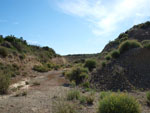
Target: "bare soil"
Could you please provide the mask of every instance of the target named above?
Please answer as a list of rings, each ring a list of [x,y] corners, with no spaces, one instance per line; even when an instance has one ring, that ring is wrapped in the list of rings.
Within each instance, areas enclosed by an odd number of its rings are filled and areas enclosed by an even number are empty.
[[[68,87],[67,86],[68,82],[62,75],[62,71],[49,71],[51,72],[43,73],[36,73],[36,76],[32,77],[25,78],[20,81],[15,83],[11,85],[11,89],[13,87],[18,87],[20,86],[19,90],[18,90],[7,95],[0,96],[0,113],[55,113],[55,111],[53,110],[55,106],[54,102],[55,102],[59,101],[59,97],[65,97],[66,92],[72,88]],[[69,101],[73,104],[77,104],[77,107],[82,110],[80,110],[81,112],[79,113],[96,113],[97,111],[98,104],[99,98],[99,92],[96,92],[95,94],[95,98],[94,105],[89,106],[87,105],[82,105],[77,101]],[[142,106],[142,113],[150,113],[150,109],[147,105],[146,100],[146,92],[137,91],[133,91],[128,94],[134,96],[140,103]],[[28,94],[24,96],[20,95],[24,93],[22,92],[26,92]],[[26,84],[26,82],[29,82],[29,84]],[[86,93],[84,93],[86,96],[87,91]],[[37,83],[39,84],[34,84]]]

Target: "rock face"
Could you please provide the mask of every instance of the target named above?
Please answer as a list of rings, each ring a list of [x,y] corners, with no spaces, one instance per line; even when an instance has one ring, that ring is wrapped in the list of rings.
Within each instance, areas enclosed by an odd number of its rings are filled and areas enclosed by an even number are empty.
[[[142,48],[135,48],[137,49],[132,49],[120,55],[120,57],[116,59],[112,59],[106,66],[102,68],[98,68],[95,72],[92,73],[91,80],[92,85],[98,89],[103,90],[123,90],[142,89],[150,89],[150,49]],[[141,42],[144,40],[150,40],[150,26],[149,21],[147,25],[147,23],[138,25],[125,32],[124,34],[127,34],[129,40],[131,39],[135,39]],[[119,45],[116,40],[123,37],[119,36],[113,43],[110,43],[107,45],[106,46],[102,52],[108,52],[115,48],[116,49],[117,49]]]

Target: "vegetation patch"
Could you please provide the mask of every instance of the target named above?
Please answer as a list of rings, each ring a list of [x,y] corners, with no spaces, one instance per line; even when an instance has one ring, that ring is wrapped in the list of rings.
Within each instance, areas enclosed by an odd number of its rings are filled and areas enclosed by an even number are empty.
[[[146,93],[147,103],[150,107],[150,91]]]
[[[81,84],[84,80],[88,78],[88,69],[87,68],[79,67],[75,67],[75,68],[71,70],[71,71],[66,74],[66,77],[71,81],[75,81],[76,85]]]
[[[113,50],[111,53],[111,57],[115,59],[119,57],[120,56],[120,52],[117,50]]]
[[[68,103],[63,100],[61,101],[57,101],[59,102],[54,103],[55,107],[53,107],[53,113],[80,113],[77,111],[77,107],[73,104]]]
[[[4,59],[7,55],[8,57],[8,52],[6,48],[2,47],[0,47],[0,56],[4,57]]]
[[[136,48],[142,47],[141,43],[140,43],[136,40],[129,40],[122,42],[119,46],[119,50],[121,54],[131,49]]]
[[[90,72],[91,71],[95,68],[96,68],[96,61],[92,59],[88,59],[90,60],[86,60],[84,67],[88,68]]]
[[[70,90],[67,95],[67,100],[78,100],[80,97],[80,91],[76,90]]]
[[[127,95],[128,94],[118,93],[119,94],[115,93],[110,94],[112,95],[107,96],[99,102],[99,104],[98,113],[141,113],[141,108],[138,102],[132,97]]]
[[[34,71],[43,72],[48,72],[49,71],[48,68],[40,65],[35,65],[33,68]]]
[[[105,59],[108,61],[112,58],[110,57],[112,56],[108,55],[104,57],[106,58]]]
[[[0,73],[0,94],[6,94],[8,91],[10,83],[10,76],[5,74],[6,73]]]

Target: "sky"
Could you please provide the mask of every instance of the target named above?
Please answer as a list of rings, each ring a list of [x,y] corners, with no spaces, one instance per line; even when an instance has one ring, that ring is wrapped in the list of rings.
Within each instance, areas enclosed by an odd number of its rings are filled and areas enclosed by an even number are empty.
[[[109,41],[113,40],[118,37],[119,34],[125,31],[130,28],[134,25],[150,20],[150,0],[0,0],[0,34],[5,36],[8,35],[14,35],[17,37],[23,37],[28,43],[41,46],[48,46],[54,49],[57,53],[62,55],[71,54],[95,53],[99,53]]]

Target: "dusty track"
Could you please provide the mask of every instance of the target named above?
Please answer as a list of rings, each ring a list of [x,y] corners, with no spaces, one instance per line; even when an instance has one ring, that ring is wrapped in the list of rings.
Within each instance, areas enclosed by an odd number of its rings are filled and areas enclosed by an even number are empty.
[[[67,83],[67,82],[63,76],[61,75],[62,71],[51,71],[51,72],[40,74],[42,75],[31,79],[30,82],[30,83],[39,82],[40,84],[41,85],[34,86],[30,85],[27,89],[23,89],[27,92],[27,96],[23,96],[15,97],[16,94],[10,95],[5,96],[0,98],[0,113],[51,113],[52,111],[51,106],[52,108],[53,98],[55,97],[63,94],[63,92],[67,92],[65,91],[69,88],[62,86]]]

